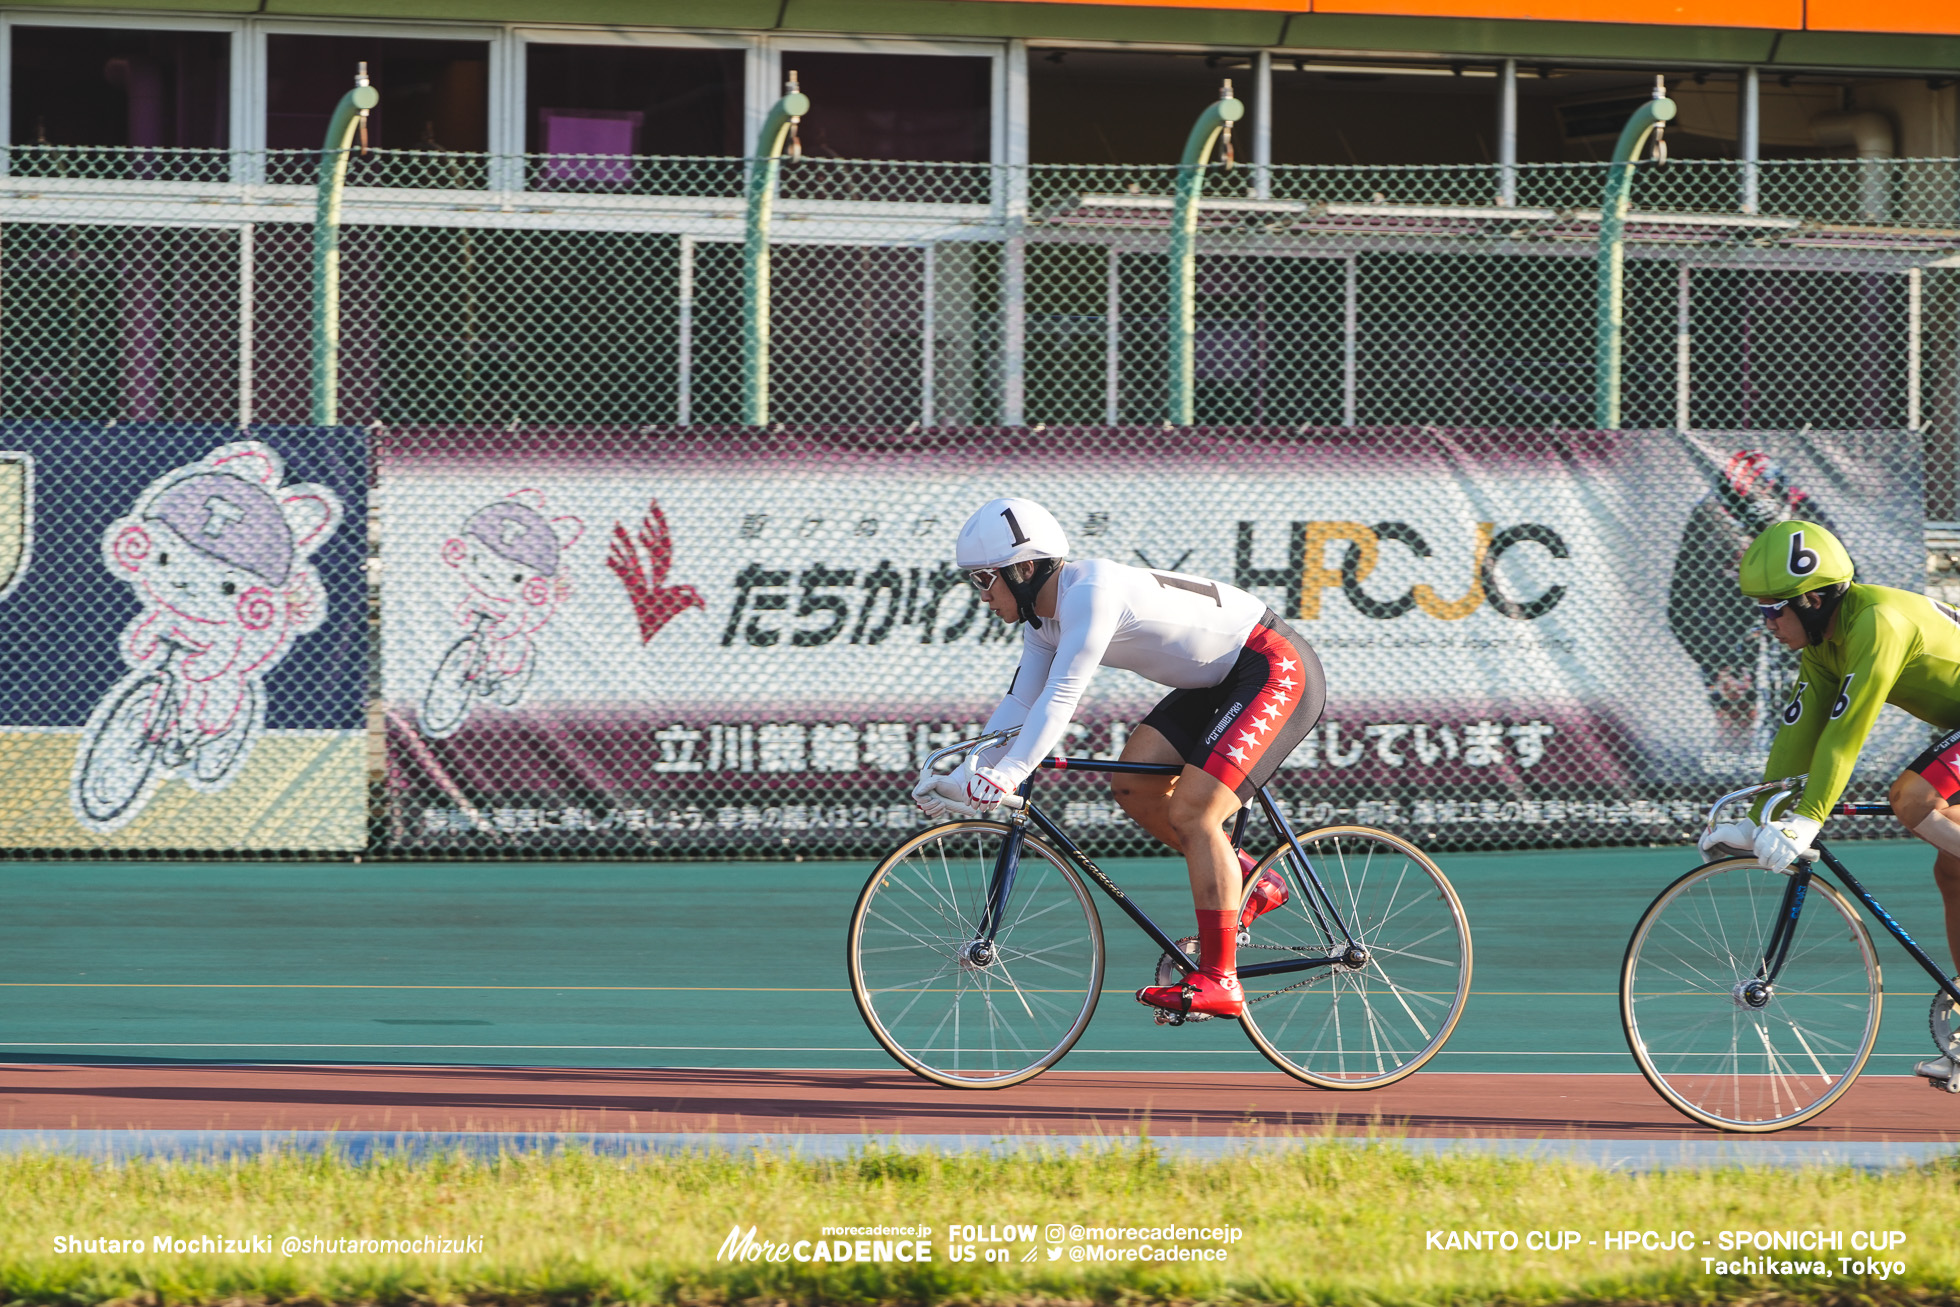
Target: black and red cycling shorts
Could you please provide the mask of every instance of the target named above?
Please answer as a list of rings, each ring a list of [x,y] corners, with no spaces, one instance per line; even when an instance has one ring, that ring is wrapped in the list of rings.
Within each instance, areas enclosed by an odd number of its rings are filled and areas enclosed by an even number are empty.
[[[1206,772],[1245,800],[1270,780],[1279,765],[1319,722],[1326,701],[1322,665],[1310,645],[1270,609],[1250,633],[1236,662],[1220,684],[1206,688],[1173,690],[1141,722],[1161,733],[1187,763]]]
[[[1938,739],[1909,764],[1908,769],[1919,774],[1932,785],[1942,800],[1951,801],[1960,790],[1960,730],[1955,730]]]

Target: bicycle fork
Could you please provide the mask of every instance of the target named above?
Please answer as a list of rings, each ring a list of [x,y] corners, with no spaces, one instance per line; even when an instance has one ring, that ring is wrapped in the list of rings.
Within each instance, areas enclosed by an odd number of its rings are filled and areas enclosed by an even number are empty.
[[[1779,907],[1777,920],[1753,978],[1736,986],[1732,992],[1732,1000],[1753,1011],[1765,1008],[1773,996],[1776,982],[1794,941],[1795,931],[1813,872],[1806,868],[1791,873]]]

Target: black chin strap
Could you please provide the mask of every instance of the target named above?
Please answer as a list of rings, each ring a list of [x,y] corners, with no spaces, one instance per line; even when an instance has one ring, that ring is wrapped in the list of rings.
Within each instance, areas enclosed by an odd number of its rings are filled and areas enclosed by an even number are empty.
[[[1004,568],[1000,577],[1016,601],[1020,619],[1036,630],[1041,629],[1041,620],[1035,613],[1035,605],[1037,597],[1044,584],[1060,567],[1062,561],[1054,558],[1035,559],[1031,575],[1027,580],[1018,582],[1011,579]]]
[[[1834,613],[1848,590],[1848,583],[1840,583],[1800,596],[1794,606],[1810,646],[1815,647],[1822,643]],[[1815,606],[1807,606],[1802,600],[1813,596],[1817,599]]]

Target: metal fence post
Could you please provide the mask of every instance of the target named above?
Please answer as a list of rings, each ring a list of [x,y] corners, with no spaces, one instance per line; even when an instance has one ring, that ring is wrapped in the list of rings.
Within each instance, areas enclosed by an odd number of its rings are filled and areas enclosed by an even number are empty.
[[[350,148],[357,127],[364,129],[368,114],[378,103],[378,94],[370,84],[364,61],[358,67],[354,88],[344,95],[334,110],[324,141],[319,170],[316,218],[313,234],[313,352],[312,421],[316,426],[338,425],[339,323],[339,233],[341,205]]]
[[[1503,61],[1500,74],[1497,137],[1497,155],[1499,183],[1497,204],[1506,208],[1517,204],[1517,62],[1513,58]]]
[[[1245,105],[1233,95],[1230,80],[1223,82],[1219,97],[1201,113],[1189,132],[1177,178],[1169,256],[1170,269],[1168,421],[1186,427],[1195,421],[1194,382],[1195,286],[1196,225],[1205,164],[1218,137],[1245,114]]]
[[[1597,257],[1595,385],[1595,427],[1604,430],[1618,429],[1620,422],[1622,382],[1622,346],[1624,307],[1624,228],[1629,205],[1635,158],[1651,136],[1676,115],[1677,105],[1666,96],[1663,82],[1657,78],[1652,99],[1634,112],[1621,132],[1611,161],[1602,200]]]
[[[770,404],[770,270],[769,233],[781,153],[802,116],[809,112],[809,98],[801,93],[794,70],[787,78],[786,92],[771,109],[758,136],[754,155],[749,162],[743,266],[743,408],[745,424],[758,427],[768,425]],[[792,153],[800,152],[792,142]]]
[[[250,427],[254,421],[256,301],[255,223],[241,225],[238,264],[239,298],[239,329],[238,333],[239,369],[237,425],[242,429]]]

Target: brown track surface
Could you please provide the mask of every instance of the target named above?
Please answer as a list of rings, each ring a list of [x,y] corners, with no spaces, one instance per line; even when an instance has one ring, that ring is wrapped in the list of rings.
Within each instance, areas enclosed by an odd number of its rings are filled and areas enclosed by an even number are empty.
[[[1297,1133],[1386,1134],[1444,1138],[1661,1139],[1720,1137],[1675,1115],[1637,1075],[1420,1074],[1388,1089],[1346,1095],[1314,1090],[1275,1073],[1189,1076],[1053,1071],[1026,1085],[989,1093],[940,1089],[901,1073],[811,1070],[587,1070],[532,1068],[305,1066],[88,1065],[0,1065],[0,1129],[306,1130],[440,1130],[1016,1136],[1064,1135],[1253,1136]],[[1916,1077],[1866,1076],[1823,1118],[1775,1137],[1811,1141],[1960,1141],[1960,1096],[1934,1092]]]

